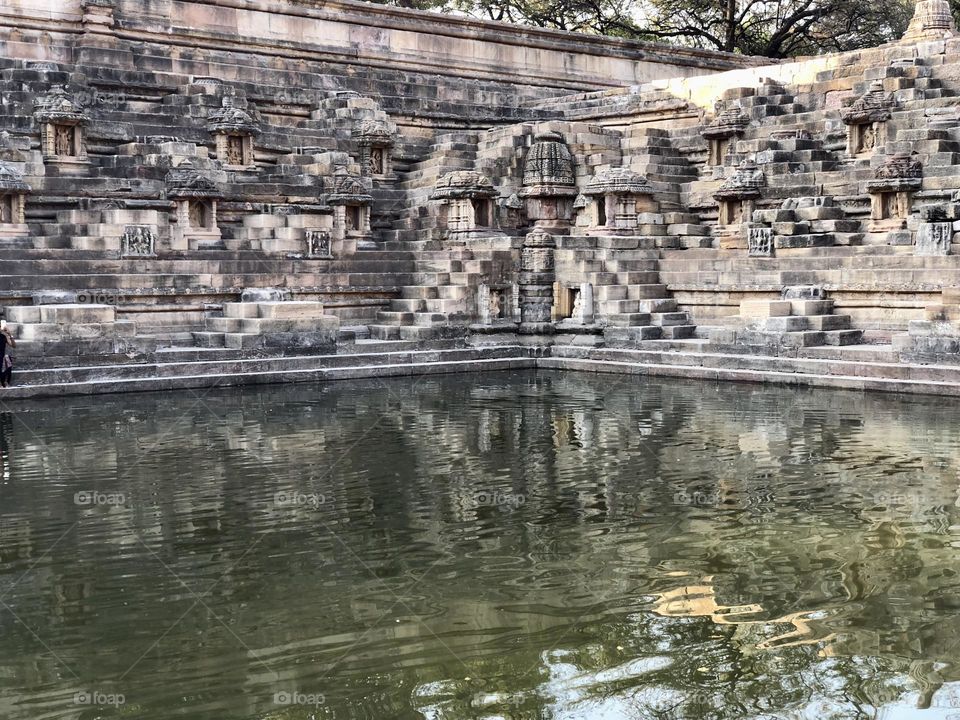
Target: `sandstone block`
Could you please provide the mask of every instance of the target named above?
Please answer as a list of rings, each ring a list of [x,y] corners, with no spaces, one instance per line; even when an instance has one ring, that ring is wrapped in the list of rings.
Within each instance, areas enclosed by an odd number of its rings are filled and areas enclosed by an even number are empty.
[[[311,301],[287,301],[285,302],[275,302],[257,303],[258,309],[258,317],[266,319],[284,319],[317,318],[323,316],[323,303]]]
[[[225,318],[250,318],[258,316],[258,307],[256,303],[248,302],[242,302],[238,303],[223,303],[223,313]]]
[[[102,323],[115,321],[115,306],[107,305],[81,304],[68,304],[64,305],[49,305],[39,306],[41,322],[46,323],[68,324],[83,323]]]
[[[41,322],[40,306],[7,306],[5,309],[5,319],[10,322],[19,323],[37,323]]]
[[[745,300],[740,303],[740,316],[746,318],[765,318],[789,316],[792,310],[791,302],[787,301],[753,300]]]

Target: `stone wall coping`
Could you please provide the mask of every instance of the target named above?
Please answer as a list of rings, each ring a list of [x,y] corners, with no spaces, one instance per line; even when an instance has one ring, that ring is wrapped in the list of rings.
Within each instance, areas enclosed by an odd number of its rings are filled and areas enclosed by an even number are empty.
[[[311,0],[204,0],[204,5],[313,17],[378,28],[421,31],[432,35],[464,38],[491,42],[606,56],[613,52],[621,58],[712,68],[735,68],[770,63],[770,59],[656,43],[484,20],[461,16],[382,5],[360,0],[328,0],[320,5]]]

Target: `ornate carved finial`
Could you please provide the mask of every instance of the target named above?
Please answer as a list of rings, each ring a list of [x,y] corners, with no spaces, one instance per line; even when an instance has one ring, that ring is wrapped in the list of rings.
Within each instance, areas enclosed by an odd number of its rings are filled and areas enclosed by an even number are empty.
[[[24,180],[23,174],[21,173],[9,163],[0,160],[0,191],[4,192],[21,193],[25,194],[30,192],[31,188]]]
[[[713,196],[716,200],[740,200],[760,197],[762,189],[766,183],[764,172],[759,168],[754,160],[748,158],[742,161],[735,172],[725,181]]]
[[[525,159],[523,177],[524,195],[575,194],[575,178],[573,166],[573,158],[560,133],[553,132],[537,134]]]
[[[439,178],[430,197],[431,200],[441,200],[466,198],[489,199],[495,197],[497,193],[488,177],[478,172],[470,170],[461,170],[446,174]]]
[[[708,139],[726,139],[742,134],[749,125],[750,119],[738,103],[721,111],[719,102],[717,114],[713,121],[702,130],[701,135]]]
[[[359,176],[351,175],[342,168],[334,174],[331,185],[331,190],[326,199],[330,205],[368,205],[372,203],[373,199],[367,187]]]
[[[892,93],[885,92],[882,81],[875,80],[866,92],[849,106],[840,111],[842,121],[846,124],[861,124],[887,121],[891,115],[891,109],[894,105],[894,97]]]
[[[948,0],[917,0],[914,15],[905,34],[902,39],[907,41],[941,39],[957,36],[957,29],[951,13]]]
[[[867,191],[873,193],[912,190],[919,188],[922,183],[922,166],[915,153],[909,154],[904,153],[895,155],[876,169],[874,179],[867,183]]]
[[[47,123],[84,124],[89,120],[82,103],[68,92],[63,85],[53,85],[48,92],[34,101],[34,115],[37,121]]]
[[[212,134],[221,133],[228,133],[253,136],[259,135],[261,131],[259,124],[258,113],[254,110],[249,110],[234,106],[225,97],[222,102],[223,106],[208,117],[207,128]]]
[[[199,172],[190,160],[185,160],[177,167],[170,170],[165,179],[166,185],[166,197],[171,198],[213,198],[220,197],[221,193],[214,182]]]
[[[592,196],[609,194],[620,195],[624,194],[637,195],[652,195],[653,191],[648,182],[646,177],[628,168],[618,167],[602,171],[590,179],[583,191],[584,195]]]

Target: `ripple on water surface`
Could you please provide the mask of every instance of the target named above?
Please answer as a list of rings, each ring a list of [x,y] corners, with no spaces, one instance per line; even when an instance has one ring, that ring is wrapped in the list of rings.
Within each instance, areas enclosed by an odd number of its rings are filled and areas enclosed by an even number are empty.
[[[569,374],[499,374],[111,397],[36,404],[0,418],[0,716],[12,720],[113,718],[227,720],[334,718],[565,718],[960,718],[960,687],[954,660],[960,650],[960,567],[957,563],[958,410],[935,400]]]

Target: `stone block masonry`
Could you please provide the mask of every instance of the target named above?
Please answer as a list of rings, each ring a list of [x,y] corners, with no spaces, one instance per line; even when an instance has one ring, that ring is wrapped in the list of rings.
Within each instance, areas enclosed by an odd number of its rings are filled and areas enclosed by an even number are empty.
[[[0,9],[0,307],[17,344],[17,386],[2,398],[480,369],[542,367],[923,392],[960,392],[960,260],[960,44],[941,0],[921,0],[906,39],[880,48],[774,64],[758,59],[488,23],[343,0],[320,4],[303,0],[19,0]]]

